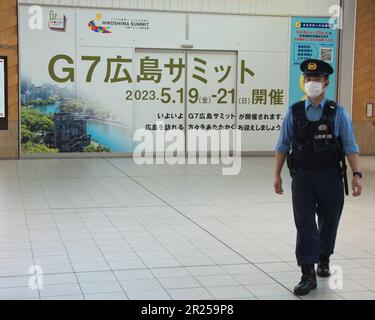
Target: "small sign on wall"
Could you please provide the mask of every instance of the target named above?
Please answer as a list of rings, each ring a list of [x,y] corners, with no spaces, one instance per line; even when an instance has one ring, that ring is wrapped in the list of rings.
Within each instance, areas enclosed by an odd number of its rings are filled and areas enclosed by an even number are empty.
[[[0,56],[0,130],[7,130],[8,128],[8,116],[7,97],[7,57],[5,56]]]
[[[374,113],[374,107],[373,103],[368,103],[367,106],[367,110],[366,108],[367,113],[367,117],[370,118],[372,118]]]
[[[317,59],[322,60],[330,64],[333,68],[335,72],[330,77],[330,84],[327,89],[326,95],[327,99],[336,100],[336,90],[337,66],[338,34],[338,29],[331,25],[329,18],[301,17],[292,17],[291,22],[290,66],[290,73],[289,104],[291,105],[298,101],[307,99],[303,81],[303,76],[300,70],[300,64],[307,59]]]

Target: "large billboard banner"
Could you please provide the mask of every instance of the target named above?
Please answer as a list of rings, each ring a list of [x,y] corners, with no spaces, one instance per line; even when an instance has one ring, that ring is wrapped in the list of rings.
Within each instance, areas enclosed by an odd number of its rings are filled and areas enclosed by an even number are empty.
[[[241,146],[242,151],[272,151],[281,127],[282,120],[290,101],[304,97],[298,88],[299,75],[297,65],[301,59],[299,53],[307,44],[292,37],[292,45],[289,51],[289,17],[227,17],[228,23],[237,19],[246,30],[260,29],[255,33],[251,31],[252,42],[242,35],[233,22],[222,33],[223,41],[218,41],[214,24],[221,18],[212,15],[210,28],[201,34],[196,33],[197,25],[202,22],[198,15],[190,17],[196,24],[191,24],[190,41],[197,43],[196,47],[187,50],[181,47],[186,41],[186,17],[184,13],[153,12],[52,7],[42,7],[43,21],[41,29],[30,27],[31,6],[21,5],[20,10],[20,58],[21,80],[21,145],[23,154],[37,153],[108,152],[123,154],[132,153],[137,144],[133,137],[136,130],[143,129],[154,135],[161,130],[178,133],[203,132],[208,135],[227,130],[231,135],[235,129],[242,133]],[[332,33],[331,40],[319,45],[309,44],[315,57],[316,50],[335,65],[335,39]],[[295,19],[292,23],[296,33],[303,28],[306,19]],[[291,81],[288,101],[289,65]],[[238,34],[237,44],[232,34]],[[188,137],[185,142],[187,148],[189,141]],[[274,40],[274,47],[268,44]],[[298,29],[297,21],[302,23]],[[289,64],[290,50],[292,57]]]

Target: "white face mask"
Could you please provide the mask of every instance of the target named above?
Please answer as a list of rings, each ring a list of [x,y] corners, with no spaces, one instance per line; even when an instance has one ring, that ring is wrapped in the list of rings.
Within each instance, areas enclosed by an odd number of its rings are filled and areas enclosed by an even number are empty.
[[[314,98],[318,97],[319,96],[323,93],[325,89],[323,89],[323,83],[311,81],[307,83],[305,83],[305,89],[307,96]]]

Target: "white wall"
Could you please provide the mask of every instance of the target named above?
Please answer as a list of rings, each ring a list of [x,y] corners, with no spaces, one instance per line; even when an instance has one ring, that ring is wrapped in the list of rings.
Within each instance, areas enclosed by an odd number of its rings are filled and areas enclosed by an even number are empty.
[[[259,15],[300,16],[330,16],[328,9],[332,5],[339,4],[341,0],[19,0],[19,4],[37,4],[82,7],[119,8],[128,9],[169,11],[223,13],[230,14]],[[356,0],[348,0],[353,2]]]

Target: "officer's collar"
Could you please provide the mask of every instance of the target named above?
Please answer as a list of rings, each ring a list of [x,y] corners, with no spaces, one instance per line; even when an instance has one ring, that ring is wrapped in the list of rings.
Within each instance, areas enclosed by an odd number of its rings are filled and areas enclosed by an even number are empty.
[[[312,103],[309,99],[310,98],[306,98],[305,103],[305,110],[306,110],[314,105]],[[325,98],[320,102],[319,107],[319,108],[323,109],[324,106],[326,101],[326,98]]]

